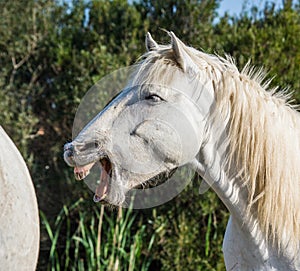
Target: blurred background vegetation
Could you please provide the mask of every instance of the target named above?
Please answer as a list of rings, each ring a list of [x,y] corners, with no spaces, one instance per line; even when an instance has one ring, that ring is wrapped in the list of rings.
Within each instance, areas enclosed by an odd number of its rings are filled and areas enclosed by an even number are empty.
[[[158,1],[146,0],[134,1],[116,0],[112,1],[94,0],[53,1],[49,0],[6,1],[0,0],[0,123],[14,141],[24,157],[30,170],[37,194],[41,221],[41,246],[38,270],[224,270],[224,266],[221,245],[228,217],[227,211],[212,191],[198,196],[198,183],[191,184],[176,198],[167,204],[150,210],[109,210],[93,203],[92,196],[85,185],[74,181],[72,169],[67,167],[62,158],[62,146],[71,139],[73,119],[81,99],[89,88],[105,75],[119,68],[133,64],[144,51],[145,33],[150,30],[155,39],[163,43],[169,42],[161,28],[174,31],[182,40],[198,49],[203,48],[206,52],[222,54],[226,52],[234,56],[240,69],[250,58],[253,64],[266,67],[271,77],[275,76],[273,85],[292,88],[295,101],[300,101],[300,1],[283,0],[282,8],[276,8],[272,1],[267,2],[263,8],[253,7],[249,10],[244,10],[237,16],[233,17],[226,14],[221,17],[216,12],[222,0],[174,0]]]

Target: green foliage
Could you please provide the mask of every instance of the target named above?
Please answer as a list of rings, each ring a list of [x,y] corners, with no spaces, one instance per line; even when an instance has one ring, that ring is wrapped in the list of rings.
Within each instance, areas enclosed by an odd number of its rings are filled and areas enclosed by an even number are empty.
[[[250,59],[255,66],[264,66],[272,77],[275,76],[273,82],[273,86],[279,86],[282,88],[289,87],[295,91],[294,96],[300,102],[300,80],[298,74],[300,67],[300,18],[299,7],[292,8],[289,3],[291,1],[285,1],[285,5],[283,9],[275,9],[275,5],[271,3],[267,3],[263,10],[259,11],[257,7],[253,7],[249,15],[246,11],[240,18],[232,18],[224,17],[215,28],[218,41],[218,50],[223,50],[235,57],[239,66],[242,67]]]
[[[47,266],[47,270],[72,270],[77,271],[96,270],[100,271],[104,270],[119,271],[117,270],[140,271],[144,271],[148,270],[152,259],[151,255],[155,234],[148,241],[146,238],[146,225],[141,225],[136,215],[131,209],[123,209],[119,208],[117,214],[110,214],[104,211],[104,205],[100,209],[100,213],[98,208],[85,205],[83,199],[80,199],[69,207],[64,205],[62,209],[57,216],[53,226],[51,226],[45,214],[41,210],[40,214],[42,222],[50,240],[48,249],[49,253],[49,259]],[[63,247],[60,241],[60,239],[64,240]]]
[[[155,244],[157,248],[156,259],[162,263],[161,270],[174,270],[178,271],[189,270],[225,270],[222,252],[222,241],[228,217],[228,213],[214,192],[209,191],[202,195],[198,193],[199,186],[197,184],[192,187],[189,185],[176,199],[169,203],[153,210],[153,226],[158,236],[156,239],[160,241]]]
[[[290,1],[284,1],[284,7],[277,10],[270,0],[261,11],[255,6],[236,17],[225,16],[216,22],[217,8],[222,0],[157,1],[93,0],[54,1],[46,0],[29,0],[25,1],[0,1],[0,122],[21,151],[29,167],[37,190],[42,224],[41,249],[38,270],[225,270],[221,248],[228,215],[227,211],[212,191],[199,196],[195,187],[189,187],[178,197],[166,205],[142,212],[127,210],[111,212],[78,198],[88,199],[90,195],[86,186],[73,181],[72,172],[64,163],[62,157],[62,146],[71,139],[72,124],[77,107],[88,89],[104,76],[118,68],[130,65],[144,52],[144,38],[146,31],[151,31],[160,43],[168,43],[167,36],[160,28],[172,30],[187,43],[195,47],[222,54],[226,52],[234,56],[240,68],[251,58],[253,64],[266,67],[272,77],[276,75],[272,85],[289,86],[294,90],[294,97],[300,102],[300,4],[292,6]],[[104,106],[106,92],[98,101]]]
[[[210,45],[212,39],[213,27],[213,21],[217,15],[216,10],[219,6],[220,0],[191,0],[187,1],[179,0],[158,1],[148,0],[145,0],[137,2],[136,6],[141,13],[143,17],[149,19],[149,31],[157,35],[162,34],[161,28],[169,31],[173,31],[176,33],[180,33],[180,38],[189,44],[194,46],[198,46],[203,44]],[[165,41],[169,43],[169,40]]]

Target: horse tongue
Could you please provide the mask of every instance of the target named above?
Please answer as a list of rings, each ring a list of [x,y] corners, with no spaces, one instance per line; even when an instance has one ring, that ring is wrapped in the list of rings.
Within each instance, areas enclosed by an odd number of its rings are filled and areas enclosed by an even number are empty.
[[[101,163],[102,167],[100,177],[100,182],[96,189],[95,194],[93,200],[96,202],[98,202],[102,200],[107,196],[108,188],[109,175],[110,167],[109,162],[105,161],[104,161],[102,162]]]

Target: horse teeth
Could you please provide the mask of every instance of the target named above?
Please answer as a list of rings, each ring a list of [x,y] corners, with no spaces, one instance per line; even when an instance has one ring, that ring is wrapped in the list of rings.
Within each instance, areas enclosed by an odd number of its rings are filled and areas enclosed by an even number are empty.
[[[75,168],[74,171],[75,179],[77,180],[81,180],[85,178],[90,172],[91,165],[90,165],[83,167],[79,168]]]
[[[84,172],[78,172],[76,173],[75,174],[75,179],[77,180],[81,180],[86,176]]]
[[[77,172],[76,174],[75,172],[75,179],[77,180],[81,180],[81,173]]]

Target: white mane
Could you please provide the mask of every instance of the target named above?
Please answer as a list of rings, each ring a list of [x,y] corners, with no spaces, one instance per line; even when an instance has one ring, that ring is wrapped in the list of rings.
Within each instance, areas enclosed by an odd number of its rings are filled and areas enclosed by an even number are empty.
[[[292,108],[287,102],[288,98],[283,91],[275,93],[276,88],[266,91],[270,81],[263,84],[264,74],[261,70],[257,74],[247,65],[240,74],[229,75],[225,70],[223,74],[223,85],[216,95],[219,110],[230,114],[229,126],[230,152],[229,157],[235,157],[231,162],[235,164],[236,168],[242,170],[242,174],[249,191],[249,205],[247,215],[251,215],[251,209],[257,213],[257,217],[267,240],[271,240],[273,245],[277,246],[279,250],[285,250],[288,246],[295,252],[299,250],[300,230],[300,169],[299,165],[300,161],[299,151],[300,147],[300,120],[299,113]]]
[[[267,241],[271,241],[272,245],[281,250],[290,249],[295,252],[299,250],[300,230],[300,120],[299,114],[288,102],[288,95],[283,91],[277,93],[276,88],[268,90],[270,81],[264,81],[265,74],[261,69],[257,72],[248,64],[240,73],[230,57],[222,58],[218,56],[209,55],[186,46],[185,51],[195,64],[204,72],[209,72],[215,86],[216,108],[227,117],[229,113],[228,131],[229,149],[228,162],[232,166],[236,166],[237,172],[241,172],[244,182],[240,185],[246,185],[249,193],[248,204],[248,212],[244,215],[249,218],[253,215],[257,216],[258,221]],[[142,69],[151,63],[151,71],[148,75],[147,80],[151,81],[159,79],[163,76],[166,83],[173,75],[168,73],[168,65],[177,65],[172,48],[168,46],[161,46],[157,50],[146,53],[141,60]]]

